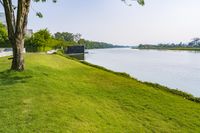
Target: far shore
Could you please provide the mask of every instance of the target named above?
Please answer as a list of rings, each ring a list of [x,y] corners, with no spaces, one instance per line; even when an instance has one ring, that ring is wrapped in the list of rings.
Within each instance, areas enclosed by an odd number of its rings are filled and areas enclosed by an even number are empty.
[[[175,50],[188,51],[200,51],[200,48],[135,48],[135,47],[132,49],[146,50]]]

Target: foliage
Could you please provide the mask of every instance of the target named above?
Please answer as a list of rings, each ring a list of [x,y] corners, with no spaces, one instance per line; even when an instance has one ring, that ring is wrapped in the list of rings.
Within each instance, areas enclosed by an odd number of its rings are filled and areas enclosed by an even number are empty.
[[[196,37],[198,38],[193,38],[192,41],[187,45],[190,47],[196,47],[200,48],[200,38]]]
[[[46,49],[46,47],[50,45],[52,41],[51,39],[51,35],[49,31],[46,29],[42,29],[44,30],[40,30],[32,35],[32,37],[26,40],[25,46],[29,52],[30,50],[34,51],[45,51]]]
[[[120,0],[122,1],[126,4],[130,6],[131,6],[133,5],[128,2],[132,1],[137,1],[140,5],[144,6],[142,5],[146,5],[145,4],[144,0]]]
[[[74,41],[75,39],[74,38],[74,34],[73,33],[65,32],[59,33],[61,32],[58,32],[54,34],[55,39],[63,41]]]
[[[74,35],[74,41],[77,42],[80,40],[82,35],[79,33],[75,34]]]
[[[0,47],[9,47],[10,45],[9,41],[8,40],[8,35],[6,27],[0,22]]]
[[[63,41],[54,39],[51,34],[47,29],[43,29],[33,34],[31,38],[27,38],[25,42],[25,46],[27,50],[27,51],[32,52],[38,52],[47,51],[53,49],[59,48],[66,45],[69,45],[64,42]]]
[[[76,62],[57,55],[33,54],[25,54],[27,69],[23,72],[6,71],[10,62],[5,58],[0,58],[0,128],[0,132],[58,132],[110,132],[115,133],[120,132],[199,132],[200,122],[199,116],[200,112],[200,104],[187,100],[180,96],[175,95],[169,92],[161,90],[156,87],[152,87],[132,79],[127,78],[99,69]]]
[[[68,46],[79,45],[84,45],[86,49],[103,48],[110,48],[119,47],[123,47],[125,46],[121,46],[113,45],[108,43],[93,41],[86,40],[82,38],[81,39],[81,34],[75,34],[67,32],[61,32],[63,33],[58,32],[56,33],[52,36],[50,32],[46,29],[42,29],[35,33],[33,35],[31,38],[27,38],[25,42],[25,46],[28,52],[37,52],[46,51],[52,49],[64,49]]]
[[[26,48],[28,52],[42,52],[47,51],[53,49],[63,49],[67,47],[68,46],[75,45],[77,44],[74,40],[72,36],[74,35],[66,32],[61,34],[60,33],[56,33],[56,35],[52,36],[50,32],[46,29],[43,29],[33,34],[31,38],[26,38],[25,45]]]
[[[75,42],[75,43],[79,41],[80,40],[82,35],[79,33],[75,34],[67,32],[56,32],[54,35],[54,37],[55,39],[67,42]]]

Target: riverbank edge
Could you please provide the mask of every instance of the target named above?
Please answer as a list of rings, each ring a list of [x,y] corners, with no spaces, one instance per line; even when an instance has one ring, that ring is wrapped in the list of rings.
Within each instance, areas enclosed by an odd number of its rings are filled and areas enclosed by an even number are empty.
[[[183,97],[185,99],[198,103],[200,103],[200,97],[196,97],[191,94],[182,91],[177,89],[172,89],[168,87],[161,85],[157,83],[145,82],[139,80],[133,77],[126,73],[122,72],[116,72],[101,66],[96,65],[85,61],[81,61],[75,58],[71,57],[67,55],[62,54],[61,52],[58,52],[54,54],[59,55],[65,57],[65,58],[73,60],[86,65],[92,67],[108,72],[112,73],[116,75],[121,76],[125,78],[126,78],[137,81],[138,82],[151,87],[155,89],[158,89],[163,91],[168,92],[175,95]]]

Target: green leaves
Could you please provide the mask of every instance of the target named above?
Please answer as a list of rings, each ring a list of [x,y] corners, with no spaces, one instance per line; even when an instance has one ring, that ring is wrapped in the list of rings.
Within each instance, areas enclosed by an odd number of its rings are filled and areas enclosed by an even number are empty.
[[[137,0],[138,3],[143,6],[144,4],[145,6],[145,4],[144,0]]]
[[[40,18],[43,18],[43,14],[40,12],[36,12],[36,16]],[[47,0],[33,0],[33,2],[47,2]],[[58,1],[56,0],[52,0],[53,3],[56,3]]]
[[[144,6],[142,5],[146,5],[145,4],[144,0],[120,0],[129,6],[132,6],[132,4],[130,4],[126,1],[137,1],[140,5]]]
[[[41,12],[37,12],[36,15],[37,16],[40,18],[43,18],[43,14]]]
[[[1,46],[5,44],[6,44],[6,43],[8,40],[8,35],[6,27],[0,22],[0,44]]]

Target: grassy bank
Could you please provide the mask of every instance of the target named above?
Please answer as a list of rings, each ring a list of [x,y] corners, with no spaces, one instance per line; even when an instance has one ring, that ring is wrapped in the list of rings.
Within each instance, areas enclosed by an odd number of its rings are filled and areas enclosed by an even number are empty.
[[[21,73],[9,71],[7,69],[11,63],[5,58],[0,58],[0,132],[85,132],[140,132],[196,132],[200,131],[200,104],[188,100],[182,97],[160,89],[155,89],[156,86],[145,84],[130,78],[122,74],[122,76],[86,65],[79,62],[62,57],[58,55],[32,54],[26,54],[26,71]]]

